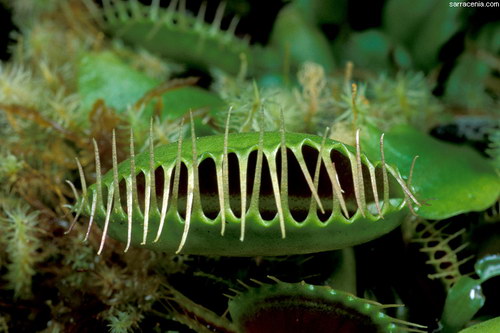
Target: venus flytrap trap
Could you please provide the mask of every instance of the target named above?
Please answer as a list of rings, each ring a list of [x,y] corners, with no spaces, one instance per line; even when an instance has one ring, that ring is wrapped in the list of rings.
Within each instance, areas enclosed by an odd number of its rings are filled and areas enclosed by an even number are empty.
[[[298,283],[286,283],[270,277],[276,284],[266,284],[253,280],[257,287],[250,287],[242,283],[247,290],[242,291],[232,290],[237,294],[229,296],[229,311],[237,328],[238,332],[252,333],[291,332],[316,332],[320,333],[333,332],[392,332],[426,332],[424,326],[393,318],[385,314],[383,310],[399,305],[385,305],[375,302],[359,298],[351,294],[324,286],[315,286],[304,282]]]
[[[75,222],[82,212],[90,217],[89,230],[96,220],[104,230],[98,254],[102,252],[108,234],[126,243],[126,251],[131,244],[167,252],[198,254],[213,254],[239,256],[272,255],[307,253],[338,249],[368,241],[386,233],[398,226],[406,213],[405,205],[420,205],[395,168],[385,163],[382,138],[380,142],[381,160],[372,162],[361,153],[358,132],[355,148],[332,140],[312,135],[285,132],[283,122],[279,132],[265,132],[229,134],[229,112],[224,135],[196,138],[191,117],[191,141],[183,140],[154,149],[151,137],[149,151],[135,156],[133,137],[130,143],[130,160],[117,164],[116,145],[113,141],[112,170],[102,177],[100,169],[101,159],[96,142],[95,147],[97,183],[87,188],[80,164],[83,194],[75,206],[77,211]]]
[[[458,254],[465,250],[470,243],[461,241],[459,246],[453,247],[450,243],[456,240],[461,240],[462,236],[467,232],[464,228],[450,234],[446,232],[449,222],[443,221],[430,221],[416,217],[414,218],[408,218],[403,225],[405,232],[409,237],[410,242],[419,244],[420,248],[419,252],[425,252],[429,259],[425,262],[433,267],[436,272],[427,276],[430,280],[438,279],[442,282],[447,292],[463,275],[459,268],[463,265],[475,257],[472,255],[459,260]]]
[[[130,44],[174,60],[205,68],[218,68],[232,75],[237,75],[242,78],[248,75],[271,77],[296,68],[306,61],[311,61],[319,64],[329,73],[335,68],[334,59],[327,40],[320,30],[303,16],[299,7],[294,4],[287,5],[279,14],[272,31],[270,45],[263,47],[256,45],[250,45],[248,41],[235,36],[238,18],[234,17],[226,30],[220,29],[225,7],[223,1],[218,7],[213,21],[209,24],[205,22],[206,3],[201,5],[196,16],[186,11],[185,1],[171,1],[167,9],[160,8],[159,1],[152,1],[150,6],[144,6],[135,0],[129,1],[104,1],[104,10],[99,10],[91,0],[84,1],[95,20],[103,30]],[[284,73],[285,81],[290,73]],[[173,41],[177,47],[171,47]]]
[[[357,83],[353,92],[350,73],[342,80],[326,76],[319,65],[304,64],[296,82],[287,70],[299,68],[304,53],[288,52],[286,43],[305,31],[306,41],[318,35],[310,49],[328,71],[334,64],[317,27],[307,27],[306,16],[287,5],[277,22],[272,44],[263,50],[235,38],[236,19],[227,31],[221,30],[222,6],[218,10],[213,24],[203,22],[204,6],[196,18],[185,10],[185,2],[172,1],[170,9],[162,9],[158,0],[148,7],[136,1],[104,1],[103,9],[86,0],[91,16],[79,1],[50,1],[61,15],[22,12],[17,9],[19,19],[26,14],[34,23],[24,24],[13,64],[0,67],[0,90],[7,99],[1,99],[0,126],[9,153],[21,158],[2,161],[0,172],[17,193],[27,188],[31,206],[26,212],[41,210],[51,216],[48,232],[56,237],[61,234],[60,206],[73,198],[69,188],[55,182],[69,178],[74,183],[76,222],[82,214],[91,217],[86,237],[102,256],[92,257],[92,249],[75,248],[76,239],[56,238],[59,252],[44,263],[59,261],[53,267],[55,277],[43,282],[33,278],[35,287],[56,285],[60,303],[52,305],[51,327],[74,328],[79,319],[100,318],[100,331],[108,320],[111,330],[124,332],[138,327],[146,332],[154,318],[174,318],[199,332],[237,331],[212,298],[201,307],[180,293],[184,293],[194,300],[198,295],[160,289],[178,274],[190,292],[194,287],[191,275],[207,279],[203,285],[211,288],[222,279],[226,288],[233,285],[236,277],[252,278],[256,275],[248,268],[250,261],[276,268],[276,260],[291,261],[294,270],[280,276],[322,285],[336,274],[321,280],[309,280],[316,272],[306,269],[300,276],[298,258],[248,259],[240,271],[226,272],[231,258],[187,257],[193,261],[173,269],[181,253],[215,254],[243,256],[311,253],[366,242],[396,228],[411,209],[427,218],[442,218],[468,211],[479,211],[498,198],[498,179],[485,161],[468,152],[439,145],[407,130],[386,132],[383,150],[379,130],[373,136],[366,122],[373,121],[386,131],[386,123],[408,123],[424,128],[437,111],[444,111],[432,98],[424,78],[411,75],[377,81],[374,86]],[[387,308],[345,293],[307,284],[285,284],[278,281],[276,286],[240,293],[231,301],[235,322],[239,310],[243,322],[262,309],[262,304],[276,295],[283,299],[271,302],[278,313],[291,304],[302,310],[320,308],[348,314],[338,319],[349,327],[351,313],[376,331],[424,329],[387,319],[379,310]],[[479,303],[466,297],[480,282],[460,279],[458,250],[447,247],[448,242],[462,234],[443,235],[430,220],[424,223],[432,238],[416,233],[436,268],[445,260],[453,263],[450,269],[438,271],[433,277],[451,276],[457,302],[450,298],[446,312],[449,327],[461,326],[451,320],[459,310],[471,317]],[[191,78],[171,80],[170,60],[193,64],[216,75],[215,94],[192,85]],[[103,32],[136,47],[142,47],[169,59],[162,59],[102,38]],[[177,119],[192,107],[194,124],[183,125],[177,143]],[[265,85],[267,79],[283,74],[290,85]],[[325,137],[292,132],[319,133],[326,125],[337,128]],[[90,305],[69,305],[64,295],[81,299]],[[217,269],[203,271],[199,263],[220,263]],[[315,253],[321,265],[338,265]],[[410,316],[428,310],[409,305]],[[230,121],[219,111],[233,107]],[[157,314],[154,310],[167,302],[166,314]],[[286,30],[286,20],[304,24]],[[141,247],[170,252],[174,256],[140,249]],[[183,41],[176,50],[169,47],[171,40]],[[72,312],[63,318],[59,310],[69,306]],[[226,81],[218,87],[216,68]],[[147,142],[148,121],[155,118]],[[411,177],[415,155],[421,155]],[[128,141],[126,131],[131,128],[134,139]],[[255,83],[244,80],[247,75],[255,77]],[[210,132],[222,135],[197,138]],[[278,120],[283,109],[287,121]],[[37,196],[45,196],[42,209]],[[430,241],[440,238],[440,243],[433,247]],[[437,256],[438,250],[447,252],[444,258]],[[334,303],[325,293],[337,295]],[[1,199],[12,194],[1,190]],[[51,142],[49,150],[39,142]],[[356,264],[348,262],[352,272]],[[73,157],[80,158],[75,167]],[[424,200],[432,206],[420,205]]]
[[[224,2],[219,6],[215,17],[212,23],[208,24],[204,21],[206,8],[206,4],[202,4],[197,15],[193,17],[186,9],[184,0],[171,2],[167,9],[160,8],[159,1],[152,1],[151,6],[145,6],[136,1],[112,1],[106,0],[102,11],[98,9],[92,1],[85,1],[96,22],[106,31],[131,44],[138,45],[147,50],[177,61],[207,68],[216,67],[234,75],[244,75],[274,68],[276,59],[271,51],[260,48],[250,47],[248,41],[234,37],[234,33],[238,23],[238,18],[233,18],[227,31],[221,30],[221,23],[224,13]],[[172,47],[173,43],[177,47]]]

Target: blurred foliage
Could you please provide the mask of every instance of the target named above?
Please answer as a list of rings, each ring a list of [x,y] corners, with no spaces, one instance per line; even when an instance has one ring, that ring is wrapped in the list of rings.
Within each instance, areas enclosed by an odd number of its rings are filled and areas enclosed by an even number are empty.
[[[420,154],[412,181],[429,189],[422,199],[431,199],[438,194],[447,199],[439,205],[423,207],[430,219],[440,219],[454,231],[442,233],[433,220],[418,223],[407,238],[399,230],[355,249],[356,256],[343,263],[357,272],[355,283],[360,296],[388,304],[408,304],[406,310],[386,310],[394,317],[428,326],[428,332],[438,328],[440,316],[451,332],[470,324],[499,316],[499,296],[487,284],[498,284],[497,261],[478,260],[475,269],[462,260],[470,255],[499,254],[494,241],[500,231],[498,203],[484,212],[497,199],[500,162],[499,98],[500,94],[500,28],[497,8],[450,8],[446,1],[389,0],[364,4],[359,1],[331,0],[271,1],[265,4],[241,0],[226,1],[226,13],[210,1],[204,17],[195,17],[201,1],[187,1],[186,8],[165,10],[170,1],[153,2],[160,6],[144,7],[136,2],[115,14],[108,1],[74,0],[1,0],[1,22],[14,22],[8,36],[3,35],[0,69],[0,246],[5,250],[0,252],[0,332],[167,331],[198,332],[234,329],[227,316],[227,292],[232,289],[241,290],[249,279],[264,280],[271,274],[283,281],[329,285],[342,263],[337,253],[279,257],[221,258],[155,253],[136,248],[123,255],[122,245],[110,239],[102,256],[95,255],[101,235],[93,229],[86,244],[82,244],[87,219],[82,218],[70,235],[64,235],[72,219],[71,208],[81,187],[74,158],[78,157],[89,182],[95,182],[93,138],[98,142],[103,158],[111,154],[112,129],[116,129],[119,161],[127,157],[129,132],[133,132],[139,151],[145,151],[151,117],[155,144],[170,143],[178,138],[180,119],[192,109],[198,133],[205,135],[222,132],[228,108],[232,108],[231,130],[241,132],[259,130],[259,111],[263,111],[266,131],[279,129],[279,112],[283,111],[287,130],[322,135],[329,126],[329,136],[354,145],[354,130],[387,132],[388,159],[404,167],[407,179],[414,154]],[[161,28],[172,34],[174,41],[160,38],[160,53],[147,43],[148,35]],[[428,275],[450,271],[450,264],[457,280],[437,287]],[[171,25],[161,25],[153,19],[160,13],[176,16]],[[126,39],[138,16],[145,33]],[[442,139],[461,143],[452,146],[427,137],[430,131]],[[191,44],[176,46],[177,33],[190,38]],[[399,141],[391,142],[391,132],[407,127]],[[103,13],[117,15],[112,30]],[[479,287],[483,293],[474,300],[466,297]],[[495,332],[498,319],[477,326],[485,325]],[[241,15],[239,26],[231,26],[231,17]],[[104,172],[111,167],[110,159],[102,158]],[[372,139],[362,144],[375,153]],[[425,268],[426,260],[433,265],[445,265],[437,269]],[[484,156],[463,147],[469,143]],[[75,193],[65,180],[75,183]],[[463,228],[460,237],[449,238]],[[186,136],[188,124],[180,132]],[[375,260],[373,254],[386,253]],[[430,175],[443,175],[432,181]],[[249,34],[249,43],[241,42]]]

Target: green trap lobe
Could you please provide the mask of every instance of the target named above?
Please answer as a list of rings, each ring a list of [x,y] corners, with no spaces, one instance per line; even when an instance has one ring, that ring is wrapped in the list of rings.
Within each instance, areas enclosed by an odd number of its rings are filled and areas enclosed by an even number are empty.
[[[294,133],[265,132],[259,133],[243,133],[204,137],[158,147],[151,151],[136,155],[102,177],[99,183],[89,188],[86,203],[86,213],[92,215],[91,198],[97,190],[98,200],[94,218],[100,225],[104,221],[110,236],[131,244],[168,252],[243,256],[309,253],[341,248],[368,241],[388,232],[397,227],[405,213],[404,191],[398,182],[399,172],[389,165],[385,166],[390,179],[389,194],[383,192],[383,169],[380,161],[373,164],[353,148],[329,139],[321,149],[323,138],[311,135]],[[390,198],[388,203],[379,202],[380,212],[374,203],[375,197]],[[111,192],[117,189],[120,200]],[[118,187],[114,183],[117,175],[120,183]],[[320,156],[320,169],[316,168]],[[360,207],[360,197],[364,198]]]

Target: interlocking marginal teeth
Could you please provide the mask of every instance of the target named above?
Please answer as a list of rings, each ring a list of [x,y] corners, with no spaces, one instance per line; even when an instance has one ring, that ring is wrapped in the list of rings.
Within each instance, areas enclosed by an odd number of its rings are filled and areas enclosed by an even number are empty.
[[[65,235],[71,232],[74,227],[79,216],[81,211],[80,207],[82,206],[82,202],[77,210],[76,214],[71,223],[69,227],[64,233]],[[77,203],[80,199],[80,198],[76,189],[74,185],[71,181],[67,180],[65,182],[69,185],[72,191],[76,201]],[[82,201],[83,203],[83,198]]]
[[[127,252],[131,244],[132,232],[132,228],[133,208],[132,181],[132,177],[135,177],[135,175],[131,175],[130,177],[125,179],[126,185],[126,191],[127,213],[127,239],[126,246],[123,252]]]
[[[149,11],[149,18],[154,21],[158,19],[159,15],[160,4],[160,0],[152,0],[150,7],[151,8]]]
[[[413,201],[417,206],[421,206],[420,202],[417,200],[408,188],[405,183],[401,176],[396,174],[394,177],[396,180],[400,185],[406,197],[406,199]]]
[[[235,16],[236,17],[233,17],[231,21],[228,29],[226,32],[226,41],[230,41],[233,36],[234,36],[238,25],[240,20],[239,17]]]
[[[89,237],[92,225],[94,220],[97,203],[97,193],[95,192],[93,192],[92,197],[91,210],[89,222],[85,237],[84,236],[84,241],[87,241]]]
[[[136,0],[132,0],[130,1],[129,2],[130,6],[129,6],[131,10],[131,14],[132,18],[139,19],[143,18],[143,13],[140,6],[139,2]]]
[[[380,138],[380,144],[381,162],[383,178],[383,208],[381,208],[385,211],[386,207],[390,207],[389,192],[389,183],[386,165],[385,159],[384,148],[384,136],[385,134],[383,133]]]
[[[119,180],[118,171],[117,150],[116,137],[115,130],[113,130],[112,135],[112,164],[113,176],[114,198],[114,205],[113,209],[115,213],[121,213],[123,212],[122,208],[120,195],[119,190]]]
[[[409,175],[407,183],[408,187],[410,187],[412,182],[413,174],[414,169],[415,165],[416,162],[419,157],[419,155],[415,155],[412,161],[412,163],[410,169]]]
[[[159,239],[163,230],[168,206],[170,190],[170,182],[172,174],[173,169],[167,170],[164,169],[164,178],[162,206],[160,216],[160,221],[156,237],[154,242],[158,242]],[[177,171],[180,167],[180,162],[182,138],[182,131],[184,120],[182,117],[179,127],[179,138],[180,144],[178,144],[177,161],[175,168],[174,174],[174,178],[177,179],[177,184],[174,180],[174,189],[179,181],[178,178],[178,171]],[[174,196],[174,202],[178,201],[177,200],[177,195]],[[173,206],[176,207],[176,204]]]
[[[182,130],[184,123],[184,117],[183,119],[182,117],[181,122],[179,129],[179,134],[177,151],[176,162],[174,173],[174,178],[172,198],[172,203],[171,208],[175,210],[177,210],[178,202],[177,204],[178,199],[180,182],[181,162],[183,137],[182,136]]]
[[[123,21],[129,18],[130,17],[126,7],[125,8],[125,4],[121,1],[116,1],[118,2],[112,1],[112,4],[116,10],[115,13],[117,15],[118,19]]]
[[[156,210],[156,199],[154,199],[152,204],[151,194],[156,195],[155,186],[155,178],[154,174],[155,170],[154,165],[154,158],[153,135],[153,124],[151,119],[150,125],[149,148],[149,172],[145,173],[145,180],[146,182],[144,198],[144,209],[143,232],[143,239],[140,245],[145,245],[147,241],[147,237],[149,230],[149,215],[151,209]]]
[[[180,0],[172,0],[169,5],[166,12],[168,16],[165,18],[167,18],[169,22],[171,22],[173,18],[173,15],[176,13],[179,1]]]
[[[316,203],[323,214],[325,213],[324,209],[318,194],[317,190],[317,186],[313,181],[310,174],[308,169],[301,151],[298,151],[298,153],[294,154],[298,162],[309,188],[312,194],[312,198]]]
[[[266,155],[269,167],[270,176],[272,184],[273,191],[277,208],[282,238],[286,238],[285,224],[284,220],[283,211],[279,186],[277,173],[275,155],[268,156]]]
[[[240,160],[239,167],[240,178],[241,198],[241,224],[240,237],[240,241],[244,241],[245,234],[246,214],[247,191],[246,176],[247,164],[247,160],[245,159],[241,161]]]
[[[205,20],[205,16],[206,12],[207,4],[205,1],[203,1],[200,6],[198,11],[196,19],[196,23],[195,23],[198,27],[203,25],[201,24],[203,24]]]
[[[159,239],[161,235],[163,229],[167,211],[170,188],[170,182],[172,170],[173,169],[167,170],[164,169],[164,180],[162,200],[161,212],[160,217],[160,221],[156,237],[153,242],[158,242]]]
[[[220,210],[221,224],[221,230],[220,232],[221,236],[224,236],[225,230],[225,226],[226,222],[225,215],[226,208],[225,207],[225,189],[223,172],[224,164],[224,154],[221,161],[221,162],[216,164],[216,169],[217,185],[219,201]]]
[[[75,198],[75,200],[77,203],[80,199],[80,197],[78,193],[74,184],[69,180],[65,180],[65,181],[70,187]]]
[[[138,202],[138,198],[136,182],[136,178],[135,169],[136,171],[135,163],[134,140],[133,132],[131,128],[130,133],[130,177],[126,180],[127,194],[127,214],[128,218],[127,225],[127,244],[124,251],[127,252],[130,246],[131,242],[132,234],[131,236],[132,230],[133,208]]]
[[[197,165],[198,161],[197,160],[196,139],[194,123],[192,116],[192,112],[190,112],[191,127],[192,147],[192,161],[193,167],[188,169],[188,185],[187,194],[186,215],[183,233],[181,239],[179,246],[175,253],[178,254],[181,252],[186,242],[190,227],[193,205],[194,194],[195,188],[199,184],[196,184],[197,178],[197,174],[198,170]]]
[[[94,138],[93,140],[94,152],[95,157],[96,175],[97,198],[99,207],[103,207],[102,183],[101,167],[100,160],[99,150],[96,142]]]
[[[383,214],[380,207],[379,200],[377,184],[376,179],[375,170],[374,166],[370,164],[369,163],[368,168],[370,174],[370,178],[372,186],[372,191],[373,193],[375,206],[379,217],[383,219]]]
[[[282,212],[284,211],[289,212],[288,195],[288,161],[286,141],[285,130],[285,124],[283,110],[281,107],[280,112],[280,141],[281,163],[281,191],[280,196],[281,194],[280,203],[282,208]]]
[[[289,180],[294,169],[303,175],[311,194],[308,200],[309,208],[307,222],[326,213],[325,208],[331,213],[330,218],[353,219],[368,214],[371,220],[378,213],[378,218],[406,205],[413,212],[413,205],[421,205],[410,190],[417,155],[413,160],[406,183],[399,171],[386,163],[384,153],[384,133],[380,138],[381,161],[374,164],[365,156],[361,154],[360,131],[356,130],[356,142],[354,150],[334,141],[327,143],[327,128],[319,146],[320,137],[309,138],[300,134],[286,133],[282,109],[279,132],[264,133],[264,110],[260,108],[260,133],[247,137],[252,139],[240,152],[234,150],[241,144],[235,144],[229,133],[232,108],[228,112],[223,136],[213,138],[219,149],[223,138],[222,152],[218,149],[216,155],[209,151],[209,156],[215,163],[215,175],[217,179],[217,193],[220,210],[217,217],[221,220],[220,235],[224,236],[233,225],[235,215],[230,204],[230,177],[239,178],[240,203],[241,207],[239,240],[244,242],[249,215],[262,221],[264,215],[259,208],[262,192],[266,191],[266,208],[276,205],[276,213],[272,221],[279,223],[281,238],[286,238],[291,229],[286,223],[294,223],[294,216],[289,208],[297,206],[302,216],[304,208],[301,193],[289,199]],[[118,161],[116,131],[112,131],[112,170],[105,175],[101,174],[100,152],[96,140],[92,140],[95,158],[96,183],[88,190],[82,164],[76,159],[83,195],[80,199],[75,185],[71,181],[67,181],[77,201],[76,214],[66,234],[70,232],[83,211],[88,212],[89,200],[91,202],[89,222],[84,241],[88,240],[94,219],[103,222],[97,255],[102,255],[109,234],[114,234],[116,225],[111,225],[115,216],[120,220],[124,219],[124,207],[121,203],[126,200],[127,228],[125,253],[133,243],[147,244],[152,223],[159,222],[153,242],[159,242],[170,212],[177,218],[173,222],[183,226],[176,254],[193,249],[189,235],[197,230],[196,220],[203,211],[200,190],[200,159],[206,157],[206,142],[197,140],[192,112],[190,112],[191,149],[183,153],[183,131],[184,119],[181,119],[177,144],[155,153],[153,135],[153,120],[150,121],[148,151],[140,155],[136,161],[133,129],[130,130],[130,159],[119,168]],[[394,178],[390,180],[398,183],[398,199],[404,194],[404,203],[394,207],[390,204],[389,174]],[[328,203],[325,207],[319,194],[319,182],[328,178],[331,183],[322,184],[327,190]],[[132,223],[142,223],[142,239],[132,239],[134,227]],[[156,195],[159,184],[155,183],[163,175],[161,207]],[[253,187],[249,199],[247,177],[254,172]],[[383,181],[383,198],[379,198],[380,179],[376,182],[381,170]],[[305,159],[315,155],[318,151],[314,172],[312,176],[312,162]],[[314,150],[314,155],[305,154],[304,145]],[[125,182],[125,193],[120,193],[120,180]],[[229,158],[238,157],[237,163],[229,163]],[[155,174],[157,164],[163,173]],[[348,162],[345,170],[336,169]],[[211,198],[208,212],[213,213]],[[211,180],[208,193],[212,193]],[[211,166],[201,171],[213,170]],[[262,174],[269,167],[269,174]],[[143,175],[145,186],[139,177]],[[369,192],[371,187],[374,203]],[[353,184],[351,189],[351,172]],[[366,201],[370,198],[369,207]],[[141,197],[139,202],[139,188]]]
[[[75,216],[70,225],[68,229],[65,233],[66,234],[70,233],[74,227],[77,221],[83,210],[84,206],[86,202],[87,194],[87,189],[85,177],[81,164],[78,158],[75,158],[77,165],[78,170],[82,189],[82,199],[80,204],[76,211],[76,212]],[[78,194],[74,185],[71,181],[67,181],[70,185],[75,195],[75,199],[78,203],[79,199],[79,198]]]
[[[118,21],[117,20],[116,14],[113,10],[110,0],[103,0],[103,7],[105,15],[107,21],[112,22]]]
[[[224,12],[226,4],[224,1],[222,1],[217,8],[216,12],[215,17],[211,25],[210,32],[212,34],[216,34],[220,29],[221,24],[224,14]]]
[[[318,155],[316,163],[313,188],[315,189],[319,189],[319,178],[321,167],[321,163],[325,144],[327,135],[329,128],[327,127],[323,136]],[[318,196],[317,200],[315,201],[311,199],[309,214],[310,214],[316,211],[316,201],[321,208],[321,201],[319,200],[319,196],[316,191],[316,195]],[[324,210],[322,210],[322,213],[324,213]]]
[[[334,195],[335,198],[337,199],[346,218],[349,218],[349,215],[345,201],[342,194],[344,192],[341,187],[336,170],[335,165],[331,160],[330,151],[324,151],[323,149],[322,156],[323,162],[324,164],[331,182]],[[323,140],[326,140],[326,132],[325,136]]]
[[[354,186],[355,196],[359,211],[364,218],[365,216],[366,203],[365,196],[364,183],[362,169],[359,136],[359,128],[356,132],[355,138],[356,154],[355,165],[352,165],[353,178]]]
[[[102,14],[100,8],[97,7],[93,0],[83,0],[82,2],[87,9],[91,17],[95,20],[99,27],[103,27],[104,25],[104,19],[106,15],[106,12],[104,11],[103,10],[104,14]]]
[[[228,154],[228,140],[230,119],[232,108],[229,108],[225,126],[224,139],[222,161],[222,175],[219,171],[218,176],[218,182],[219,196],[221,212],[221,236],[224,236],[226,224],[226,216],[225,218],[226,210],[226,203],[225,199],[226,197],[229,204],[229,187]]]
[[[180,14],[177,18],[177,24],[181,27],[186,28],[188,23],[187,20],[186,0],[180,0],[179,4],[178,13]]]
[[[413,171],[415,166],[416,160],[420,157],[417,155],[413,158],[412,162],[407,183],[408,190],[408,194],[407,195],[405,191],[405,201],[410,210],[413,215],[417,216],[417,215],[412,205],[410,198],[414,201],[417,206],[421,206],[421,205],[413,196],[409,188],[410,188],[412,181],[413,175]]]
[[[107,201],[107,205],[105,219],[99,250],[98,249],[97,255],[101,254],[103,250],[107,236],[108,229],[110,220],[112,206],[113,204],[114,188],[112,185],[109,189]]]
[[[262,109],[260,114],[261,120],[261,124],[259,132],[259,140],[258,145],[256,166],[255,173],[254,181],[250,205],[250,210],[254,210],[258,212],[261,181],[261,177],[263,162],[264,129],[263,124],[263,113]]]

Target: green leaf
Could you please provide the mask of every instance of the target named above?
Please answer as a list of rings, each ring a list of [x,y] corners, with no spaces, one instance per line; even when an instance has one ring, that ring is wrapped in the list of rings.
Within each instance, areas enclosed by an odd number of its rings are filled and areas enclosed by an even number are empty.
[[[372,70],[387,70],[390,66],[389,57],[391,45],[390,41],[384,33],[375,29],[371,29],[361,32],[352,34],[346,45],[344,45],[345,59],[351,60],[356,66]]]
[[[437,64],[437,60],[438,54],[441,48],[461,27],[460,16],[462,12],[462,8],[450,7],[449,2],[428,0],[419,1],[399,0],[390,0],[384,8],[383,21],[384,29],[393,40],[404,44],[410,51],[415,62],[421,69],[428,70]]]
[[[427,14],[425,19],[421,24],[417,33],[412,41],[410,49],[416,64],[423,70],[428,70],[437,65],[438,55],[441,48],[450,38],[458,32],[461,27],[460,16],[462,8],[450,7],[449,2],[445,1],[433,1],[433,5],[431,9]],[[412,7],[413,3],[408,6]]]
[[[118,56],[110,52],[86,54],[80,61],[78,84],[78,89],[83,101],[83,110],[90,110],[95,102],[99,99],[103,99],[107,106],[113,107],[118,112],[122,112],[142,98],[147,93],[162,83],[148,76],[122,61]],[[201,88],[193,86],[182,86],[165,91],[162,95],[163,101],[161,118],[174,119],[184,115],[191,110],[207,109],[208,113],[213,114],[227,107],[224,101],[215,94]],[[149,121],[153,111],[154,100],[143,110],[143,118]]]
[[[458,333],[496,333],[500,332],[500,316],[483,322],[472,326],[462,330]]]
[[[384,136],[385,159],[388,163],[397,165],[403,176],[409,177],[413,157],[419,156],[414,169],[412,183],[418,199],[428,201],[428,205],[416,208],[417,214],[424,218],[431,219],[442,219],[470,211],[482,211],[494,204],[500,194],[500,179],[489,161],[481,156],[469,147],[442,142],[416,130],[405,125],[395,127]],[[381,132],[373,126],[367,126],[362,134],[362,146],[367,155],[372,158],[380,158],[379,140]]]
[[[279,49],[281,57],[286,56],[290,56],[290,63],[294,66],[298,66],[307,61],[314,62],[323,66],[326,72],[331,72],[335,68],[333,54],[326,38],[319,29],[312,25],[297,7],[292,5],[288,5],[281,10],[275,22],[271,36],[271,44]]]
[[[492,103],[492,97],[486,92],[486,88],[485,84],[487,80],[491,70],[488,64],[484,61],[470,54],[467,53],[460,56],[455,67],[451,73],[446,85],[446,89],[445,96],[446,100],[453,104],[457,104],[467,108],[482,108],[491,103]]]
[[[117,56],[110,52],[89,53],[82,57],[79,64],[78,77],[78,91],[82,98],[82,105],[84,110],[90,110],[95,102],[99,99],[103,99],[108,106],[115,108],[118,112],[122,112],[142,97],[148,91],[155,87],[159,82],[141,72],[136,70],[124,62]]]
[[[481,283],[493,277],[500,276],[500,257],[499,253],[494,255],[489,255],[478,260],[475,265],[475,271],[480,277]]]
[[[201,88],[192,86],[187,86],[181,88],[170,90],[164,93],[164,100],[165,104],[164,109],[167,118],[176,118],[185,114],[190,110],[205,109],[211,114],[214,114],[223,109],[227,108],[225,102],[215,94]]]
[[[479,48],[482,48],[491,53],[496,53],[500,52],[500,35],[498,32],[500,29],[500,22],[492,22],[487,24],[482,27],[480,32],[475,40],[475,42]]]
[[[485,304],[485,297],[482,293],[481,283],[489,279],[500,275],[500,255],[491,255],[478,260],[475,265],[476,272],[480,277],[479,281],[466,276],[462,277],[449,291],[445,303],[442,320],[443,326],[443,333],[455,332],[469,322],[477,312]],[[464,332],[498,332],[500,321],[496,321],[486,324],[483,323],[462,331]]]
[[[341,24],[346,21],[347,11],[347,0],[332,0],[328,1],[320,0],[296,0],[294,4],[303,14],[310,22],[317,24]]]
[[[443,333],[455,332],[466,324],[477,312],[485,303],[485,298],[482,292],[480,281],[464,276],[449,290],[445,303],[442,319],[443,329]]]
[[[395,41],[402,43],[406,45],[410,45],[411,41],[421,28],[422,23],[432,8],[435,1],[431,0],[411,1],[413,0],[389,0],[384,7],[383,18],[383,26],[388,35]]]

